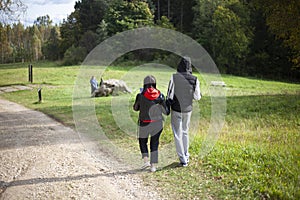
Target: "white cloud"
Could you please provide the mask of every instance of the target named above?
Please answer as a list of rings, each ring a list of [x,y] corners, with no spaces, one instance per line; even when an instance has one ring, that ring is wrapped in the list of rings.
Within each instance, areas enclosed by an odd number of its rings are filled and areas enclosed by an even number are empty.
[[[54,4],[65,4],[74,3],[75,5],[75,1],[73,0],[23,0],[23,1],[25,4],[36,5]]]
[[[74,11],[74,7],[76,0],[39,0],[41,1],[35,0],[25,0],[22,2],[28,6],[27,11],[24,16],[24,19],[22,20],[25,25],[32,25],[35,20],[39,17],[42,16],[49,15],[54,24],[57,23],[57,24],[62,22],[69,15]]]

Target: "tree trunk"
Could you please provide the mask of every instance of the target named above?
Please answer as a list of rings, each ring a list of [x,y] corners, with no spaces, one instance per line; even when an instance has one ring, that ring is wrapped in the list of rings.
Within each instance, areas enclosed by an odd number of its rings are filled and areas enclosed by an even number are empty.
[[[158,14],[158,19],[159,21],[161,17],[160,16],[160,0],[157,0],[157,4]]]
[[[180,13],[181,11],[180,18],[180,29],[182,33],[183,29],[183,0],[181,2],[181,9]]]
[[[170,0],[168,0],[168,18],[170,21]]]

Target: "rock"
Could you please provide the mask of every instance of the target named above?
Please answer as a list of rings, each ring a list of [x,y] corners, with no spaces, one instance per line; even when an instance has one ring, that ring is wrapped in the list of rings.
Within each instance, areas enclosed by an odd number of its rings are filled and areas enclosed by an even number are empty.
[[[225,82],[221,81],[211,81],[211,86],[220,86],[225,87],[226,86]]]
[[[111,79],[107,79],[109,80],[103,81],[101,78],[100,86],[97,90],[96,89],[92,95],[92,97],[100,97],[112,95],[118,95],[121,93],[131,93],[131,91],[123,80]]]

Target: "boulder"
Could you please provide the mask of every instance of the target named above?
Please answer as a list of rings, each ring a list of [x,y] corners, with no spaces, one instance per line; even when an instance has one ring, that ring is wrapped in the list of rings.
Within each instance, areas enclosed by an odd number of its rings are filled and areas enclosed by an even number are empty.
[[[121,93],[131,93],[131,91],[123,80],[111,79],[105,80],[105,81],[101,79],[100,85],[98,89],[96,89],[92,95],[92,97],[100,97],[112,95],[118,95]]]

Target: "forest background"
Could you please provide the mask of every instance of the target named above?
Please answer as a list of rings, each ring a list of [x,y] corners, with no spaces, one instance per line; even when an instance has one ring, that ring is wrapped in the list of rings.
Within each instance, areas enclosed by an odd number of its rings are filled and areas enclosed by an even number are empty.
[[[80,64],[91,50],[110,36],[131,29],[147,26],[157,26],[176,30],[189,36],[201,44],[210,54],[222,73],[280,80],[300,81],[300,1],[294,0],[267,0],[263,1],[255,0],[151,0],[82,0],[76,1],[73,12],[60,24],[53,24],[49,15],[38,17],[32,26],[26,26],[12,16],[12,8],[22,11],[23,7],[21,0],[14,1],[0,1],[0,13],[1,17],[0,24],[0,63],[29,62],[44,60],[59,61],[63,65],[73,65]],[[137,61],[158,61],[174,67],[177,56],[171,53],[158,50],[147,49],[128,53],[117,61],[122,62],[130,60]]]

